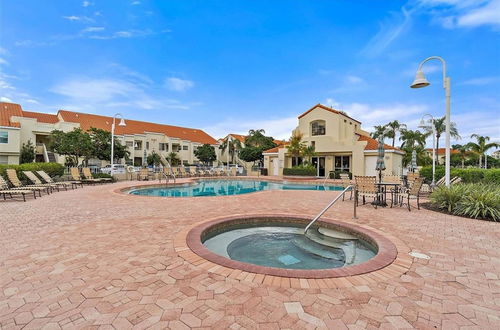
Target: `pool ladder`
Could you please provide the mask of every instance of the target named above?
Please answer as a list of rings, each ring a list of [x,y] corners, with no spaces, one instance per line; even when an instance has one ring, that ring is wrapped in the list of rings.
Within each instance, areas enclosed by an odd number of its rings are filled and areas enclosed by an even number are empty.
[[[357,197],[356,190],[355,191],[356,187],[355,185],[349,185],[324,208],[309,224],[305,227],[304,234],[306,234],[308,229],[321,217],[324,213],[338,201],[347,191],[354,190],[354,196],[355,194],[353,213],[353,219],[356,219],[357,217],[356,209],[357,205],[357,200],[356,202]]]
[[[176,181],[176,177],[172,169],[170,162],[166,159],[164,158],[163,160],[166,162],[170,171],[170,174],[172,177],[175,185]],[[161,174],[164,178],[165,177],[166,182],[168,185],[170,178],[170,176],[162,170]],[[159,179],[161,183],[161,175],[159,178]]]

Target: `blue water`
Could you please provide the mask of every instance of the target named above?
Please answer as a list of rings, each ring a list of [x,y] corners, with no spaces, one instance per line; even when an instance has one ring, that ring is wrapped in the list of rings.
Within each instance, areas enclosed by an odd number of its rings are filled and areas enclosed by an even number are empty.
[[[192,185],[173,187],[157,187],[137,189],[131,191],[128,193],[135,195],[170,197],[191,197],[214,196],[224,196],[245,194],[259,191],[276,190],[308,190],[329,191],[342,190],[342,187],[305,184],[295,184],[271,182],[266,181],[236,180],[207,180],[205,181],[200,181]]]

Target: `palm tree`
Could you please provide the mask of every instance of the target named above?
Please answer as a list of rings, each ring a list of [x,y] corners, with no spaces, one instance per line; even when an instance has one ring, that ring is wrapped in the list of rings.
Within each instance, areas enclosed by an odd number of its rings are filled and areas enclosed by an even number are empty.
[[[387,135],[386,126],[381,125],[378,125],[374,126],[375,131],[371,133],[370,134],[373,139],[377,139],[380,137],[386,137]]]
[[[463,169],[465,166],[465,161],[470,151],[470,148],[468,144],[464,145],[457,144],[452,146],[453,149],[458,151],[459,152],[459,156],[461,160],[462,165],[461,165]]]
[[[293,131],[292,135],[289,141],[289,145],[287,147],[288,150],[295,159],[295,164],[298,165],[298,157],[302,155],[306,146],[304,142],[302,141],[303,135],[300,131],[296,130],[294,131]]]
[[[180,159],[177,153],[175,152],[171,152],[169,153],[168,153],[166,158],[170,163],[172,166],[176,166],[179,162],[180,164]]]
[[[479,155],[479,166],[481,169],[482,165],[482,157],[489,149],[494,148],[499,148],[500,144],[495,142],[490,143],[486,143],[490,140],[490,137],[486,136],[481,136],[477,134],[472,134],[471,137],[476,139],[477,143],[471,142],[470,142],[466,145],[475,153]],[[487,160],[485,160],[485,167],[487,167]]]
[[[425,146],[427,134],[422,133],[418,130],[409,130],[405,129],[400,132],[400,137],[399,139],[403,141],[401,148],[406,148],[413,149],[416,147],[414,146],[419,146],[423,147]]]
[[[220,148],[224,153],[228,149],[228,153],[231,157],[231,163],[234,163],[234,157],[237,152],[242,148],[241,142],[238,140],[233,138],[227,137],[223,142],[220,147]]]
[[[435,129],[436,135],[436,150],[439,150],[439,140],[441,136],[446,130],[445,117],[441,118],[435,119],[434,118],[433,123],[425,128],[425,129],[428,134],[432,134],[432,127],[431,125],[433,124]],[[459,139],[461,138],[456,127],[456,125],[454,122],[450,122],[450,136],[454,138]],[[436,152],[436,157],[438,157],[438,152]],[[437,163],[437,158],[436,161]]]
[[[413,150],[417,151],[416,152],[417,160],[417,165],[422,166],[424,166],[432,164],[432,157],[429,157],[429,156],[425,149],[423,145],[416,145],[418,146],[408,147],[410,146],[402,148],[405,152],[405,153],[403,157],[403,166],[406,166],[411,163]]]
[[[386,132],[385,136],[389,138],[392,138],[392,144],[393,148],[395,146],[395,142],[396,134],[397,132],[401,133],[401,131],[405,130],[407,126],[404,124],[396,120],[394,120],[385,125]]]
[[[307,158],[308,165],[309,164],[311,164],[311,158],[317,155],[316,151],[315,153],[315,148],[313,145],[309,145],[304,148],[302,152],[303,157]]]

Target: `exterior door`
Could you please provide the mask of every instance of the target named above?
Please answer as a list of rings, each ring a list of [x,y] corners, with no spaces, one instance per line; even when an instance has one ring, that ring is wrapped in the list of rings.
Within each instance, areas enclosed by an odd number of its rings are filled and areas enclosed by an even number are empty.
[[[272,160],[273,164],[273,174],[274,176],[278,176],[279,174],[279,160],[280,159],[276,158]]]
[[[325,162],[325,157],[312,157],[311,162],[312,160],[312,165],[316,168],[318,177],[324,177],[325,175],[325,166],[326,160]]]

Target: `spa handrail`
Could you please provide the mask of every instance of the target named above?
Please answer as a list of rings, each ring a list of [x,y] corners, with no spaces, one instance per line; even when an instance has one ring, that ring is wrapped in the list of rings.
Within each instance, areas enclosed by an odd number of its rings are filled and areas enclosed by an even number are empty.
[[[353,189],[356,187],[353,185],[349,185],[321,211],[305,228],[304,233],[305,234],[312,224],[318,220],[322,215],[340,199],[345,193],[351,189]],[[356,198],[355,196],[354,207],[354,218],[356,218]]]

